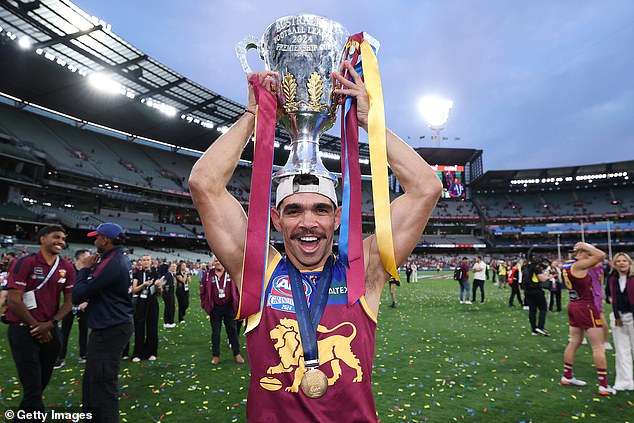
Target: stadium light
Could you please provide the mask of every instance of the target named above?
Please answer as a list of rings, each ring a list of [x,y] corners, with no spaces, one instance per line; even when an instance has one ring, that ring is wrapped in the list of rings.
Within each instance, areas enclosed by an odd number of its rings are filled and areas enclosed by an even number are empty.
[[[442,130],[448,119],[451,110],[453,106],[453,102],[442,98],[431,96],[426,96],[421,99],[419,103],[419,109],[428,126],[433,130],[438,131]]]
[[[30,39],[28,37],[24,36],[18,40],[18,44],[22,49],[27,50],[31,49],[32,45],[32,43]]]
[[[175,117],[177,114],[177,109],[172,106],[150,98],[145,99],[141,99],[141,102],[171,117]],[[200,122],[195,122],[198,123]]]
[[[122,85],[115,81],[109,75],[99,72],[89,74],[88,78],[89,82],[93,87],[106,92],[114,94],[125,94],[125,90]]]
[[[433,96],[424,96],[419,103],[419,109],[428,127],[436,132],[435,138],[439,147],[440,144],[440,132],[444,127],[448,119],[450,113],[453,107],[453,101]]]

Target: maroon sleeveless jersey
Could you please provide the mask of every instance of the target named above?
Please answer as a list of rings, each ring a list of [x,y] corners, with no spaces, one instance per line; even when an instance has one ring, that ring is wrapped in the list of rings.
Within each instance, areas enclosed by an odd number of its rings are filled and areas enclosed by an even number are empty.
[[[569,326],[585,329],[602,327],[602,321],[600,317],[600,313],[595,304],[593,296],[592,279],[589,272],[582,278],[575,277],[572,273],[572,264],[575,262],[567,262],[563,267],[563,275],[565,283],[569,290],[570,301],[568,305]]]
[[[592,284],[592,280],[590,274],[588,273],[582,278],[575,277],[572,273],[572,265],[575,261],[568,261],[562,267],[562,271],[565,283],[568,289],[576,293],[576,298],[571,293],[571,300],[576,301],[593,301]]]
[[[251,373],[247,404],[247,417],[249,422],[377,422],[377,417],[371,387],[372,360],[374,355],[376,322],[363,297],[351,306],[347,306],[347,289],[345,269],[339,261],[335,261],[327,303],[317,331],[320,369],[328,378],[328,390],[322,397],[317,399],[308,398],[301,390],[300,383],[305,370],[301,342],[286,265],[286,259],[277,254],[267,269],[267,284],[262,312],[247,318],[246,341]],[[302,272],[302,280],[307,299],[310,306],[321,271]]]

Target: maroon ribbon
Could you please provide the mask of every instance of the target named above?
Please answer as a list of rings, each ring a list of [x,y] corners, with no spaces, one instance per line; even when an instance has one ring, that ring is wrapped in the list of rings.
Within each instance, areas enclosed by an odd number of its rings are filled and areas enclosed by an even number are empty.
[[[350,178],[349,243],[349,266],[346,270],[348,293],[348,305],[354,304],[365,292],[365,276],[362,231],[362,213],[361,176],[358,145],[358,125],[356,99],[354,97],[347,115],[342,107],[342,120],[345,120],[345,125],[342,125],[342,152],[341,156],[342,170],[342,175],[345,174],[345,158],[347,153],[348,170]],[[363,42],[363,32],[350,37],[349,40]],[[353,66],[357,63],[359,53],[356,49],[350,61]],[[352,75],[346,74],[347,79],[352,80]],[[342,177],[342,188],[345,183]]]
[[[256,135],[249,202],[249,208],[240,297],[240,305],[236,319],[243,319],[260,311],[263,291],[265,284],[264,277],[266,272],[271,198],[272,172],[276,120],[277,98],[267,90],[259,83],[257,75],[253,75],[249,80],[249,84],[253,87],[257,104],[258,104],[255,131]]]

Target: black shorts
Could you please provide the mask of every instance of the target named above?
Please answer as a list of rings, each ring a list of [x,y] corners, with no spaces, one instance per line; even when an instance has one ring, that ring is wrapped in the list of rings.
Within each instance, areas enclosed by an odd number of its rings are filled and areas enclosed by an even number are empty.
[[[394,284],[400,287],[400,281],[399,281],[395,279],[392,278],[388,281],[390,285]]]

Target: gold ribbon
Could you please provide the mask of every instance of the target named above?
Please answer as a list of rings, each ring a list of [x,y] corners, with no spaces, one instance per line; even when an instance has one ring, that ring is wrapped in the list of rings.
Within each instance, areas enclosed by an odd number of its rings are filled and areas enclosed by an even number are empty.
[[[384,269],[395,279],[399,280],[398,272],[396,266],[392,233],[390,202],[388,184],[388,171],[385,116],[381,82],[377,59],[373,49],[368,41],[364,40],[360,46],[362,61],[363,75],[369,98],[368,130],[370,153],[370,159],[375,219],[376,234],[379,252]]]

